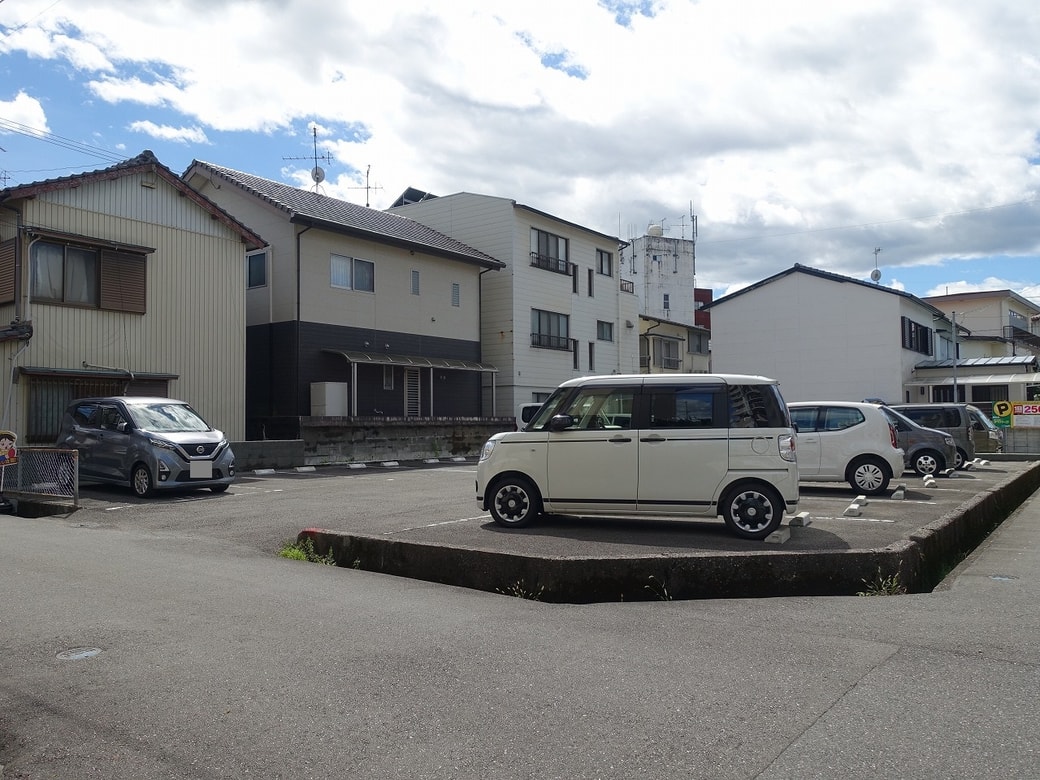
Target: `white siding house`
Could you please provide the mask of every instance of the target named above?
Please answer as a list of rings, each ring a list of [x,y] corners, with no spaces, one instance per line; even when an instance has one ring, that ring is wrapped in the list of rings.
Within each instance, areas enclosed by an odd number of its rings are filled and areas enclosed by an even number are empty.
[[[391,211],[415,219],[506,262],[507,268],[500,273],[483,275],[481,291],[481,340],[484,358],[499,368],[495,414],[511,417],[519,404],[543,400],[561,381],[588,374],[638,373],[638,303],[631,284],[622,282],[618,273],[619,239],[581,226],[506,198],[466,193],[459,193],[395,206]],[[490,402],[490,385],[484,381],[485,402]]]
[[[882,399],[890,403],[938,400],[921,397],[923,389],[910,386],[919,363],[952,357],[951,323],[942,311],[923,300],[902,291],[796,264],[791,268],[708,304],[712,322],[712,370],[717,372],[761,374],[779,380],[786,401]]]
[[[245,420],[245,256],[265,243],[258,235],[195,191],[147,151],[112,168],[0,190],[0,317],[12,324],[0,329],[0,350],[5,368],[0,393],[4,427],[17,433],[23,443],[50,444],[55,441],[62,412],[69,401],[86,395],[147,394],[183,398],[231,439],[242,439]]]
[[[185,180],[234,215],[263,232],[270,245],[264,252],[251,256],[247,314],[248,438],[296,438],[300,417],[476,417],[490,415],[490,405],[482,407],[482,376],[493,389],[497,355],[482,352],[480,337],[481,278],[498,275],[504,263],[483,252],[409,218],[372,209],[196,159],[183,175]]]

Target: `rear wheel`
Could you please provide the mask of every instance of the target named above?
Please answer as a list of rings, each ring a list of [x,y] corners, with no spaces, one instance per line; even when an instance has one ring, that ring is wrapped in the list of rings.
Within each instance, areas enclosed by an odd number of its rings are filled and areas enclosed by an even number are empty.
[[[131,475],[131,486],[134,492],[137,496],[142,498],[151,496],[154,492],[154,485],[152,476],[147,466],[143,463],[139,463],[134,466]]]
[[[960,470],[965,468],[967,463],[967,453],[959,447],[957,449],[955,464],[954,465],[956,469]]]
[[[759,540],[774,532],[780,525],[784,511],[784,504],[778,493],[767,485],[755,483],[737,484],[728,489],[720,502],[720,512],[729,530],[740,538]]]
[[[915,455],[912,462],[912,469],[919,475],[923,476],[929,474],[933,475],[945,469],[945,462],[942,456],[937,452],[933,450],[922,450]]]
[[[521,476],[510,476],[497,479],[490,485],[488,504],[490,513],[494,521],[503,527],[516,528],[525,527],[542,512],[541,498],[537,489],[529,480]]]
[[[882,460],[871,457],[862,457],[852,462],[846,473],[846,479],[854,489],[867,495],[877,495],[883,493],[888,486],[891,476],[888,466]]]

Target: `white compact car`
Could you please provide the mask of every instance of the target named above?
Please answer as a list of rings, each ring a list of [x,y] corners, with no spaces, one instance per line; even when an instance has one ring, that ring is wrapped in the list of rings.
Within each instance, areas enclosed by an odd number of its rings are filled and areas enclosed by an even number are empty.
[[[904,452],[899,446],[896,432],[888,419],[877,405],[869,403],[833,401],[789,402],[790,415],[797,432],[799,480],[811,482],[848,482],[854,490],[867,495],[878,495],[886,490],[891,479],[904,472]]]
[[[524,430],[496,434],[484,444],[477,470],[476,500],[501,527],[524,527],[542,512],[580,516],[681,517],[723,518],[730,530],[741,538],[763,539],[778,528],[785,511],[793,513],[799,500],[794,436],[786,406],[774,380],[756,376],[691,374],[587,376],[565,382],[551,395]]]

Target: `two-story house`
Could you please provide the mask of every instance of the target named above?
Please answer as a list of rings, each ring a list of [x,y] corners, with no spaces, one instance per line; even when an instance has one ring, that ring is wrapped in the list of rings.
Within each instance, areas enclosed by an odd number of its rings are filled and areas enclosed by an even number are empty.
[[[266,245],[259,235],[218,207],[147,152],[109,168],[0,190],[0,319],[11,324],[0,329],[0,352],[4,369],[0,383],[1,427],[17,433],[21,444],[54,444],[65,405],[79,396],[123,394],[171,396],[186,400],[231,439],[243,438],[245,423],[243,396],[246,384],[244,271],[246,254]]]
[[[512,416],[519,404],[544,400],[556,386],[567,379],[588,374],[638,373],[638,304],[632,285],[619,278],[618,263],[621,240],[506,198],[462,192],[438,197],[410,189],[389,210],[419,221],[504,261],[508,267],[502,273],[485,275],[481,300],[481,340],[485,360],[499,368],[497,397],[492,401],[490,383],[484,382],[485,401],[499,416]]]
[[[929,396],[928,388],[915,384],[919,364],[953,358],[955,342],[951,320],[942,311],[921,298],[893,288],[796,264],[792,267],[706,305],[712,316],[712,371],[759,374],[778,379],[787,401],[883,399],[889,403],[952,400]],[[938,378],[952,373],[952,363]]]
[[[491,414],[491,400],[482,403],[482,376],[494,397],[496,364],[482,353],[479,329],[483,278],[497,276],[505,264],[491,255],[405,216],[383,212],[196,159],[182,175],[186,182],[263,234],[270,246],[249,255],[246,301],[247,405],[249,438],[294,438],[299,436],[298,421],[301,416],[477,417]]]

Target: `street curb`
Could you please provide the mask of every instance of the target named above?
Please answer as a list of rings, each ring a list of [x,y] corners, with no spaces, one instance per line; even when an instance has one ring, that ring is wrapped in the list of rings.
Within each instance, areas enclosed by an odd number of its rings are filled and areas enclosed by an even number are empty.
[[[537,556],[392,539],[313,528],[301,530],[298,540],[311,539],[319,556],[331,551],[339,566],[557,603],[569,603],[800,596],[846,596],[879,590],[882,584],[896,582],[907,592],[929,592],[1040,486],[1040,462],[975,497],[904,539],[879,550],[761,551],[605,557],[565,556]]]

